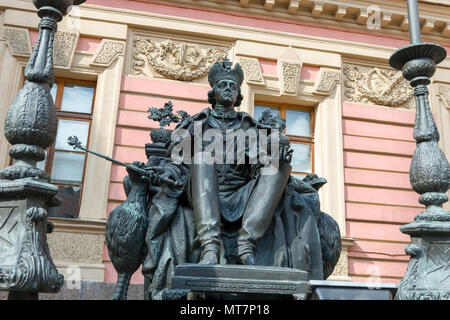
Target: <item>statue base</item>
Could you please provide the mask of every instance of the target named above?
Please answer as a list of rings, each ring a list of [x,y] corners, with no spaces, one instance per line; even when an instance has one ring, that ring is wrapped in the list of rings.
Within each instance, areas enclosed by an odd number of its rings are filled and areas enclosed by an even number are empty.
[[[217,265],[183,264],[176,267],[172,281],[172,288],[165,291],[162,298],[172,300],[193,300],[197,299],[218,300],[392,300],[397,290],[396,284],[390,283],[368,283],[345,281],[311,280],[307,279],[307,272],[297,269],[274,267],[235,265]]]
[[[172,279],[172,287],[165,296],[170,297],[170,292],[183,292],[202,293],[206,299],[291,299],[300,300],[304,298],[307,291],[308,283],[307,272],[296,269],[276,267],[233,265],[182,264],[176,267]],[[182,296],[173,294],[173,296]]]

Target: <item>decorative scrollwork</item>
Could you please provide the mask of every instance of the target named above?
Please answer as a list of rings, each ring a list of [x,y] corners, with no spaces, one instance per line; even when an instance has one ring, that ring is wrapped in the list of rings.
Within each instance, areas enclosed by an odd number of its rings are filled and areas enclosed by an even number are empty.
[[[47,216],[47,212],[44,208],[38,207],[32,207],[28,209],[26,213],[27,217],[27,220],[31,222],[35,222],[44,221]]]
[[[350,65],[346,65],[343,70],[345,76],[344,83],[344,94],[350,102],[367,102],[379,105],[394,107],[398,107],[413,108],[408,103],[413,96],[413,91],[411,87],[402,76],[401,72],[395,72],[386,69],[374,68],[367,72],[362,72],[360,67]]]
[[[30,291],[47,292],[58,292],[63,283],[63,277],[57,270],[50,257],[45,233],[40,233],[41,224],[46,224],[46,219],[47,213],[45,209],[40,207],[31,207],[26,211],[27,221],[24,241],[19,256],[17,266],[12,277],[10,288]]]
[[[48,180],[48,176],[45,172],[40,169],[36,167],[28,166],[21,166],[17,165],[15,166],[10,166],[1,171],[0,172],[0,179],[13,180],[26,178],[31,177],[40,179],[44,180]]]
[[[217,47],[215,48],[202,49],[195,45],[184,42],[176,44],[171,40],[167,40],[160,42],[153,41],[149,39],[144,39],[136,38],[134,42],[134,53],[132,57],[132,67],[136,74],[143,74],[146,64],[150,65],[156,72],[166,77],[177,80],[190,81],[204,77],[214,63],[221,60],[228,55],[228,51],[224,48]]]

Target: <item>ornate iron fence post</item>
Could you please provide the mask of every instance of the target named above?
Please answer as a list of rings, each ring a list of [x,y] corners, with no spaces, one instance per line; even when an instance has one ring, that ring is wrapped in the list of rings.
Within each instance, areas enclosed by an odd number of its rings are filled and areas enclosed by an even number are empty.
[[[450,166],[444,154],[438,146],[439,136],[429,104],[429,92],[427,87],[436,70],[436,66],[446,58],[446,50],[439,45],[421,42],[417,0],[408,0],[408,12],[410,31],[411,45],[400,49],[392,55],[389,62],[392,67],[403,71],[403,75],[414,88],[416,104],[416,115],[414,131],[414,137],[417,142],[417,147],[413,156],[410,171],[410,181],[413,189],[420,194],[419,202],[426,206],[426,210],[415,217],[414,221],[400,228],[402,232],[411,236],[411,244],[406,247],[405,252],[411,256],[407,271],[398,288],[396,299],[450,299],[450,212],[443,209],[442,204],[448,201],[446,193],[450,186]]]
[[[41,18],[37,43],[33,53],[25,69],[26,82],[9,108],[5,122],[5,136],[12,146],[9,153],[15,163],[0,172],[0,290],[9,290],[9,299],[38,299],[38,292],[58,292],[63,284],[63,276],[59,274],[51,258],[47,243],[46,233],[51,232],[52,227],[47,221],[47,210],[49,206],[58,204],[55,198],[58,188],[48,182],[48,176],[40,169],[36,167],[36,163],[45,158],[45,149],[55,142],[57,121],[50,89],[53,83],[53,43],[58,21],[61,21],[70,6],[82,3],[86,0],[33,0]]]

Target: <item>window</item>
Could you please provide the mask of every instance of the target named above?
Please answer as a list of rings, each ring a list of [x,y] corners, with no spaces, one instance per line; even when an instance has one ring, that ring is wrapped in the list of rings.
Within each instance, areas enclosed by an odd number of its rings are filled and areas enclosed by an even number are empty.
[[[271,105],[255,103],[254,112],[254,117],[257,121],[265,110],[269,110],[275,115],[277,115],[286,120],[286,128],[284,133],[286,134],[291,144],[291,148],[294,150],[291,163],[292,169],[292,174],[302,176],[312,173],[314,169],[313,164],[314,141],[313,126],[314,121],[313,117],[313,113],[311,109],[285,105]]]
[[[57,134],[55,144],[49,147],[46,153],[46,159],[36,165],[49,174],[51,183],[59,187],[58,195],[63,201],[62,206],[49,208],[49,216],[53,217],[74,218],[78,217],[81,200],[82,188],[86,158],[85,152],[75,150],[67,144],[67,138],[72,135],[76,135],[84,146],[88,146],[89,140],[88,138],[91,126],[95,92],[95,83],[86,81],[73,80],[56,78],[53,86],[51,92],[55,105],[58,121]]]

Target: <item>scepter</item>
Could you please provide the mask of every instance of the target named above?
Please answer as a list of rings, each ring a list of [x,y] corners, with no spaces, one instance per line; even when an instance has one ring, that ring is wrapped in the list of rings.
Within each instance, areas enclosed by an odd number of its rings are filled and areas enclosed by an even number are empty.
[[[107,156],[88,149],[82,146],[81,141],[74,135],[69,137],[68,138],[67,142],[74,150],[79,149],[97,156],[106,160],[125,167],[138,173],[145,177],[151,177],[156,174],[154,170],[150,169],[145,170],[134,165],[125,163]],[[159,175],[158,174],[158,179],[172,186],[179,187],[183,185],[178,182],[168,179]],[[156,168],[158,167],[153,167]]]

